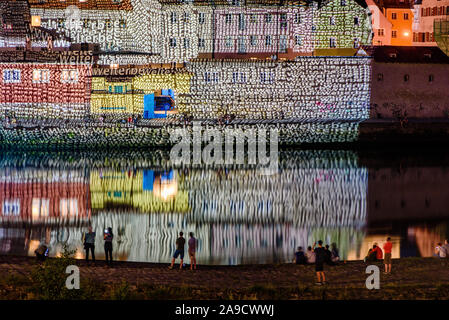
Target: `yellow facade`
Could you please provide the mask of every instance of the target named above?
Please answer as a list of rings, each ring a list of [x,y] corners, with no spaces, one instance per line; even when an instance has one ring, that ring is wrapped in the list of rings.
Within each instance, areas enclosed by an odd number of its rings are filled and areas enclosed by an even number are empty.
[[[111,170],[105,171],[99,170],[91,171],[90,178],[91,205],[92,209],[102,209],[109,205],[120,206],[124,206],[136,209],[143,213],[186,213],[189,209],[187,191],[177,189],[177,180],[175,179],[169,183],[176,184],[175,192],[165,196],[158,192],[158,188],[154,188],[154,192],[148,191],[143,189],[143,171],[125,171]]]
[[[391,31],[391,46],[412,46],[413,34],[412,29],[413,17],[413,13],[411,9],[407,8],[386,8],[385,14],[388,20],[392,24]]]
[[[127,82],[109,82],[103,77],[93,77],[92,82],[91,109],[91,114],[101,114],[105,113],[114,114],[143,114],[144,94],[159,93],[163,89],[173,89],[175,93],[175,102],[176,100],[176,95],[190,92],[190,80],[192,76],[190,73],[182,72],[177,73],[157,74],[140,75]]]

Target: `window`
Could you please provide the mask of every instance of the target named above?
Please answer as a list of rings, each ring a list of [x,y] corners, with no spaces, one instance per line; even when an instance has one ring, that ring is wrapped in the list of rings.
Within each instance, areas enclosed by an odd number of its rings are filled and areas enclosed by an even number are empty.
[[[171,12],[171,16],[170,19],[172,24],[177,22],[177,16],[176,12]]]
[[[377,81],[383,81],[384,77],[382,73],[379,73],[377,76]]]
[[[252,23],[256,23],[257,21],[257,16],[255,14],[251,14],[250,17],[250,22]]]
[[[434,80],[434,75],[430,74],[432,75],[429,75],[428,80],[429,82],[433,82]]]
[[[335,17],[333,16],[331,16],[329,20],[329,24],[331,25],[335,25]]]
[[[198,47],[201,48],[205,48],[205,39],[201,38],[199,38],[198,41]]]
[[[49,83],[50,77],[50,70],[38,69],[34,69],[33,72],[33,83]]]
[[[3,70],[3,82],[6,83],[20,83],[21,81],[21,71],[16,69],[7,69]]]
[[[105,22],[105,27],[107,28],[111,28],[112,26],[111,20],[110,19],[106,19]]]
[[[341,6],[346,6],[346,1],[345,0],[341,0],[340,3]]]
[[[126,21],[124,20],[120,20],[119,23],[119,27],[123,29],[124,28],[126,28]]]
[[[123,92],[123,86],[114,86],[114,93],[118,94],[122,94]]]
[[[210,72],[205,72],[204,75],[204,81],[207,83],[211,82],[211,76]]]
[[[404,77],[404,82],[408,82],[410,78],[408,74],[405,74]]]
[[[384,36],[384,29],[378,29],[377,32],[378,36]]]
[[[265,38],[265,45],[267,46],[271,46],[271,36],[267,35]]]
[[[243,14],[239,14],[239,30],[244,30],[245,28],[245,15]]]
[[[392,19],[395,20],[397,19],[397,14],[396,13],[392,13],[391,16]]]
[[[268,74],[265,72],[261,72],[260,75],[260,79],[261,83],[273,83],[274,81],[274,74],[272,73]]]
[[[287,37],[285,35],[281,35],[279,41],[279,50],[282,54],[283,53],[287,52]]]
[[[204,24],[205,22],[205,13],[199,13],[198,20],[199,18],[199,24]]]
[[[187,12],[184,13],[183,22],[185,23],[189,23],[190,19],[190,14]]]
[[[69,218],[72,217],[77,217],[78,215],[78,200],[75,198],[71,198],[67,199],[63,198],[60,201],[60,216]]]
[[[256,46],[257,42],[257,36],[253,35],[251,35],[250,38],[250,45],[252,46]]]
[[[243,37],[239,37],[238,42],[238,53],[246,53],[246,49],[245,40]]]
[[[287,27],[287,14],[283,13],[280,16],[280,27],[284,29],[288,28]]]
[[[353,48],[359,48],[360,44],[360,42],[358,38],[354,38],[353,43]]]
[[[235,83],[246,83],[246,74],[241,72],[233,72],[233,78],[232,82]]]
[[[64,83],[77,83],[78,81],[78,70],[62,70],[61,75],[61,82]]]
[[[64,19],[59,19],[57,20],[58,28],[63,28],[65,27],[65,23]]]
[[[409,14],[408,13],[404,13],[403,15],[403,19],[405,20],[409,20]]]
[[[397,31],[396,30],[392,30],[391,38],[392,37],[393,38],[397,38]]]
[[[3,205],[2,212],[3,216],[19,216],[20,214],[20,200],[18,199],[11,199],[9,200],[4,200]]]
[[[266,14],[265,15],[265,22],[267,23],[271,23],[272,21],[272,15],[268,13]]]
[[[170,37],[169,42],[170,47],[174,47],[172,48],[176,47],[176,40],[175,38],[171,38]]]
[[[226,14],[225,17],[225,23],[229,24],[230,23],[232,22],[232,15],[230,14]]]
[[[33,198],[32,201],[32,218],[34,219],[38,219],[44,217],[48,217],[49,215],[49,206],[50,202],[49,199]]]
[[[359,25],[359,18],[358,17],[354,17],[354,25],[357,26]]]
[[[296,24],[300,24],[301,22],[301,15],[300,13],[296,13],[295,16],[295,22]]]
[[[295,45],[297,46],[301,46],[302,44],[302,39],[300,35],[296,35],[295,38]]]
[[[188,38],[184,38],[184,49],[189,49],[190,47],[190,39]]]
[[[336,39],[333,37],[332,36],[329,40],[329,47],[332,48],[336,48]]]
[[[231,47],[232,45],[232,39],[229,35],[228,37],[227,35],[225,45],[227,47]]]

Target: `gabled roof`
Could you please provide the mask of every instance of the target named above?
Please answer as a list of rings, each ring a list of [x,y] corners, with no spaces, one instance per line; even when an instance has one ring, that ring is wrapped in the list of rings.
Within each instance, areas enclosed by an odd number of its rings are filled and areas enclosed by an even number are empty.
[[[401,9],[409,9],[413,8],[414,0],[374,0],[374,1],[379,8],[394,9],[396,8]]]
[[[27,1],[25,0],[9,1],[11,0],[0,0],[0,22],[6,26],[6,28],[0,28],[0,35],[7,37],[25,37],[29,31],[29,27],[31,19]]]
[[[401,46],[375,46],[373,56],[375,62],[394,63],[438,63],[449,64],[449,57],[442,51],[437,47],[423,47]]]
[[[118,1],[110,0],[86,0],[82,2],[79,0],[28,0],[29,4],[31,8],[59,9],[64,9],[70,6],[75,6],[80,9],[101,10],[132,10],[131,0],[122,0]]]

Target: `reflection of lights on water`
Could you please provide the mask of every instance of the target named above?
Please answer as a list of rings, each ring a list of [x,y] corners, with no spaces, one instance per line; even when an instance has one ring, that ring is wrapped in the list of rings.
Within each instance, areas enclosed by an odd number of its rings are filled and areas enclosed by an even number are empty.
[[[39,247],[40,243],[40,241],[36,240],[31,240],[29,243],[29,249],[28,254],[30,255],[34,255],[34,251]]]
[[[178,189],[177,181],[175,180],[168,181],[162,182],[158,181],[155,181],[154,186],[154,195],[166,201],[167,200],[172,197],[176,196]]]

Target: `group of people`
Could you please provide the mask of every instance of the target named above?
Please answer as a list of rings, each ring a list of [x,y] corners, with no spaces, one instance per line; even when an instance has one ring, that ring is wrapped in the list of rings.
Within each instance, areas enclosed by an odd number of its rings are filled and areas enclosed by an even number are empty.
[[[308,251],[304,252],[302,247],[298,247],[295,253],[295,258],[294,262],[297,264],[316,264],[316,253],[313,246],[308,246],[307,250]],[[328,244],[324,246],[325,262],[330,265],[335,265],[340,259],[339,252],[335,243],[332,244],[330,249]]]
[[[317,285],[321,285],[326,284],[326,281],[324,269],[324,264],[333,265],[337,265],[340,260],[339,252],[335,243],[332,243],[331,248],[327,245],[323,246],[323,243],[321,240],[308,247],[306,252],[304,252],[302,247],[298,247],[295,253],[294,263],[299,264],[315,264],[315,268],[317,279]],[[385,266],[385,274],[391,273],[391,257],[393,245],[389,236],[383,246],[384,253],[377,243],[374,243],[373,247],[369,249],[368,253],[364,260],[367,263],[378,261],[383,259]],[[449,256],[449,243],[446,247],[447,256]],[[437,249],[441,252],[444,249]],[[447,244],[446,240],[445,244]]]
[[[182,270],[184,265],[184,253],[186,240],[183,236],[183,232],[180,232],[178,237],[176,241],[176,249],[172,258],[171,264],[168,269],[173,269],[176,259],[180,256],[180,264],[179,269]],[[188,243],[188,252],[190,260],[190,270],[196,270],[196,258],[197,240],[191,231],[189,234],[190,237]]]
[[[364,260],[367,263],[372,263],[377,261],[381,261],[383,258],[383,262],[385,266],[385,270],[384,273],[386,274],[390,274],[391,272],[391,263],[392,251],[393,245],[389,236],[383,246],[383,250],[378,246],[377,242],[373,244],[373,247],[369,249],[368,253]]]
[[[88,227],[88,232],[83,235],[84,249],[86,253],[85,258],[87,263],[89,260],[89,250],[92,256],[92,260],[95,264],[95,242],[96,232],[93,231],[91,226]],[[114,237],[113,232],[111,226],[104,231],[103,237],[104,243],[105,258],[107,265],[112,266],[113,260],[112,255],[113,247],[112,242]]]
[[[329,245],[323,246],[323,243],[320,239],[317,243],[316,241],[313,246],[309,246],[306,252],[303,251],[302,247],[298,247],[295,253],[295,258],[294,262],[297,264],[315,264],[315,269],[317,277],[317,285],[321,285],[326,284],[326,281],[324,269],[324,264],[332,265],[336,265],[340,259],[338,250],[336,244],[332,243],[330,251]]]

